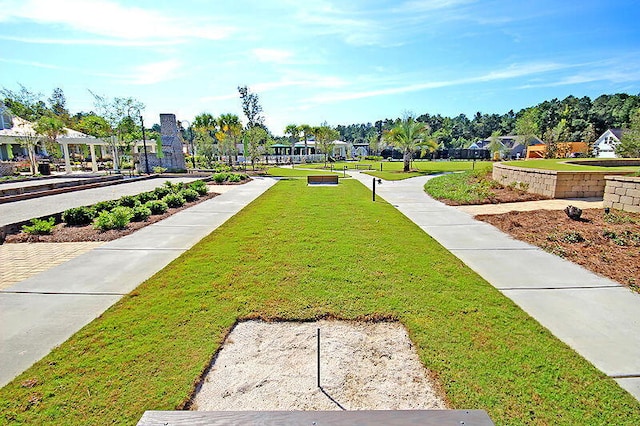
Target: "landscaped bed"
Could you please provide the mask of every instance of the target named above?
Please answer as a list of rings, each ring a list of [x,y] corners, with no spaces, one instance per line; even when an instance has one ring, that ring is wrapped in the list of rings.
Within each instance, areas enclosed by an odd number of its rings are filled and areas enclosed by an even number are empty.
[[[640,424],[640,404],[617,384],[559,340],[390,205],[382,201],[371,203],[369,190],[354,180],[344,180],[335,188],[308,188],[303,180],[282,180],[250,205],[10,383],[0,390],[0,410],[3,422],[84,424],[137,423],[145,410],[171,410],[184,407],[228,333],[238,321],[250,319],[305,321],[326,318],[370,321],[393,320],[403,323],[423,364],[437,377],[451,407],[485,409],[497,424]]]
[[[549,252],[578,264],[594,272],[640,291],[640,213],[611,211],[608,215],[599,209],[584,210],[580,221],[571,220],[562,210],[541,210],[522,212],[512,212],[494,215],[477,215],[477,219],[487,222],[518,239],[540,247]]]
[[[446,204],[455,206],[460,205],[492,204],[513,202],[542,200],[549,198],[544,196],[527,192],[525,187],[514,185],[506,186],[492,180],[490,170],[486,168],[477,170],[445,175],[429,180],[425,185],[425,191],[430,195]]]

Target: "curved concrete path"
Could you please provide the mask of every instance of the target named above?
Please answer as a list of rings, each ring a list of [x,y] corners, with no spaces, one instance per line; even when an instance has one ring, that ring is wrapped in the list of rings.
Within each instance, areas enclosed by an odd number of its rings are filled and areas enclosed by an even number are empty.
[[[230,191],[177,213],[162,221],[148,226],[130,235],[104,244],[71,260],[0,291],[0,387],[6,384],[102,313],[117,301],[191,247],[230,218],[276,183],[274,178],[255,178],[251,182],[233,187]]]
[[[577,265],[513,238],[489,224],[475,220],[472,215],[441,203],[428,196],[423,189],[425,182],[432,177],[418,177],[400,181],[385,181],[376,187],[376,193],[396,208],[545,327],[607,375],[613,378],[640,401],[640,295],[616,282],[593,273]],[[358,172],[348,172],[367,187],[372,189],[372,177]]]

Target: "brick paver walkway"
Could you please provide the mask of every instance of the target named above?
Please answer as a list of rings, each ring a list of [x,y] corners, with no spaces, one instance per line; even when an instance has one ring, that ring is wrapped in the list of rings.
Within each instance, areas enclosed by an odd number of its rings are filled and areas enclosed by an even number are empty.
[[[5,289],[16,283],[63,263],[105,243],[103,242],[81,242],[79,243],[34,243],[6,244],[0,245],[0,265],[4,265],[0,269],[0,290]]]

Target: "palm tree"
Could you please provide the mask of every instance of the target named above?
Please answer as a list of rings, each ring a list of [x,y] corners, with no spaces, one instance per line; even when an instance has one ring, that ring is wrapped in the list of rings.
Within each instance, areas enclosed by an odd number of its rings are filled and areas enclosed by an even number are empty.
[[[312,127],[307,124],[301,124],[299,127],[299,131],[303,134],[305,146],[305,155],[308,155],[308,138],[312,133]]]
[[[416,147],[422,143],[425,142],[430,133],[429,127],[424,123],[415,121],[411,116],[403,119],[390,130],[386,132],[384,136],[385,140],[395,147],[403,149],[403,154],[404,165],[403,170],[407,173],[410,169],[410,163],[412,154]]]
[[[294,149],[295,145],[299,140],[300,134],[301,129],[297,125],[293,124],[288,124],[284,130],[285,134],[290,136],[291,148],[291,154],[293,157],[294,153]]]

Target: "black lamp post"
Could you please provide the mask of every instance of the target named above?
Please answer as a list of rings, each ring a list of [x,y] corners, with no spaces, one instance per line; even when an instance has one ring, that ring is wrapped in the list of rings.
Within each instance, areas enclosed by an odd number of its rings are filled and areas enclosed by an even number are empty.
[[[150,174],[149,167],[147,151],[146,142],[146,137],[144,124],[143,117],[139,108],[135,107],[130,107],[128,113],[129,117],[132,108],[135,108],[136,112],[139,117],[141,122],[141,126],[143,143],[143,148],[145,160],[145,172],[148,176],[149,172]]]
[[[186,133],[188,129],[188,142],[190,143],[191,147],[191,156],[192,164],[194,171],[196,168],[195,155],[195,151],[193,137],[193,130],[191,124],[188,120],[181,120],[180,122],[182,128]],[[182,127],[182,123],[187,123],[187,128]]]
[[[376,187],[376,180],[379,185],[383,184],[382,183],[382,180],[379,178],[375,178],[374,176],[373,181],[373,190],[372,195],[373,199],[372,199],[375,203],[376,197],[375,199],[376,195],[375,193]]]

